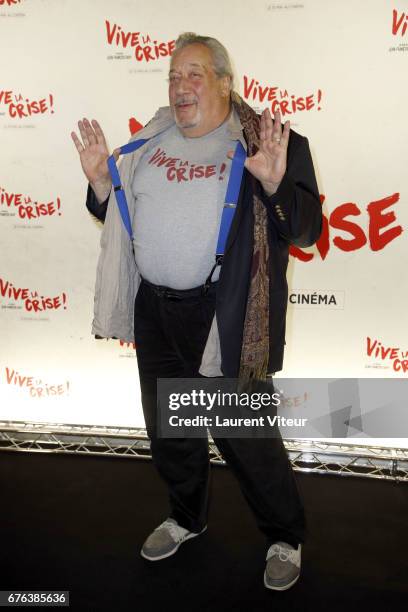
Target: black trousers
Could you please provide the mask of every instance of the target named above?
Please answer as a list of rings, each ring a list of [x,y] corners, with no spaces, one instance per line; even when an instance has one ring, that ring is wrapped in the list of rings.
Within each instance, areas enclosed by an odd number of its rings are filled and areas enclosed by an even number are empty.
[[[151,286],[142,281],[135,302],[135,339],[144,415],[151,446],[152,460],[158,472],[169,488],[170,514],[180,525],[192,532],[200,532],[207,523],[209,468],[208,440],[203,438],[163,438],[156,435],[156,407],[157,397],[156,384],[157,378],[190,378],[197,377],[204,349],[215,310],[216,283],[212,283],[206,296],[191,297],[180,300],[159,296]],[[232,471],[237,478],[242,492],[254,514],[259,528],[265,535],[269,543],[283,541],[296,546],[305,539],[305,520],[303,506],[286,450],[280,436],[275,438],[214,438],[215,443]]]

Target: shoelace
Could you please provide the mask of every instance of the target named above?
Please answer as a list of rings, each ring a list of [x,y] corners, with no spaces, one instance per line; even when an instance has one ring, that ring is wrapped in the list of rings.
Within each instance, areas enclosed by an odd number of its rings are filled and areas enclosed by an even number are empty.
[[[160,525],[155,529],[158,530],[164,528],[168,530],[173,539],[177,542],[184,540],[189,531],[185,529],[174,523],[170,521],[166,520]]]
[[[275,543],[268,549],[266,560],[268,561],[272,556],[278,555],[280,560],[283,562],[289,561],[295,565],[295,566],[300,567],[300,559],[299,550],[290,549]]]

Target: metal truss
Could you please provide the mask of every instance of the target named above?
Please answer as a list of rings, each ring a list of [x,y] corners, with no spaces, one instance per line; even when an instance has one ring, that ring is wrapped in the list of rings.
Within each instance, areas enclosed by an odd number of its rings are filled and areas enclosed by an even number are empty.
[[[0,450],[20,452],[65,453],[84,455],[151,459],[150,446],[145,429],[118,427],[18,421],[0,421]],[[301,472],[338,475],[343,476],[356,476],[408,482],[408,449],[346,444],[335,442],[324,442],[317,440],[285,439],[285,444],[294,470]],[[225,462],[211,438],[209,443],[211,463],[225,465]]]

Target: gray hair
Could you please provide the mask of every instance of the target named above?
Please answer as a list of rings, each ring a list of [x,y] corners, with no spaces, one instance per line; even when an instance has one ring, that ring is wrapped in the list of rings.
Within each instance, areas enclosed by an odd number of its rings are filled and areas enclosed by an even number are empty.
[[[176,51],[189,45],[198,43],[207,47],[211,53],[212,57],[214,71],[219,79],[227,75],[230,79],[230,90],[233,91],[233,83],[234,79],[233,72],[229,55],[225,47],[216,39],[211,37],[198,35],[192,32],[186,32],[181,34],[180,34],[176,41],[175,48]]]

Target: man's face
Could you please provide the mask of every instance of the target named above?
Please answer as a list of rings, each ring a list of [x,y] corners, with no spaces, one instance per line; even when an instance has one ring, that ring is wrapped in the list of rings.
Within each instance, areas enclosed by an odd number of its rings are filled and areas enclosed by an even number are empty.
[[[185,136],[198,137],[208,133],[220,125],[227,116],[229,109],[229,77],[218,78],[213,69],[211,52],[205,45],[194,43],[175,52],[171,61],[169,76],[169,100],[172,113],[176,123]]]

